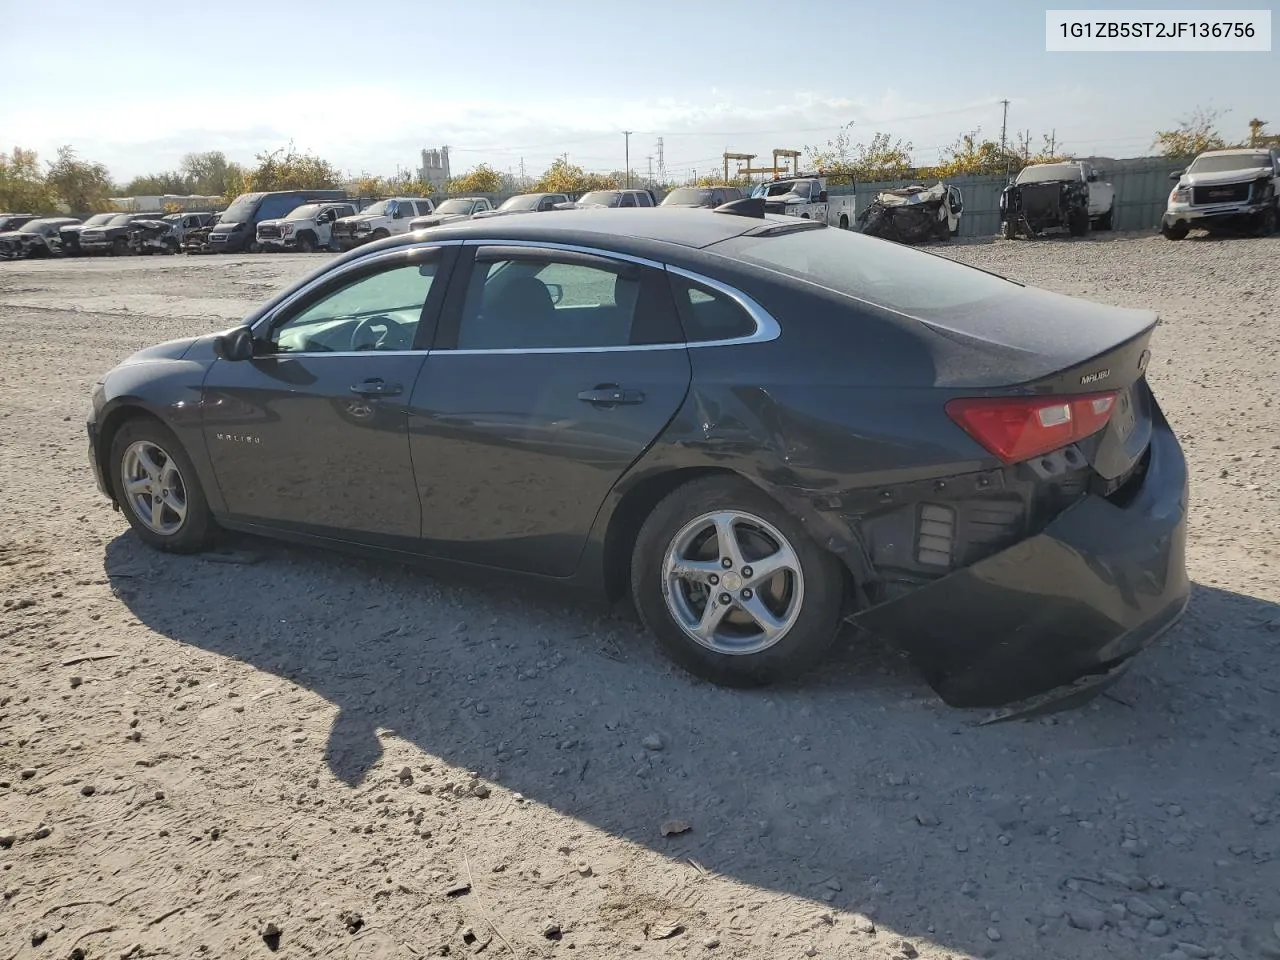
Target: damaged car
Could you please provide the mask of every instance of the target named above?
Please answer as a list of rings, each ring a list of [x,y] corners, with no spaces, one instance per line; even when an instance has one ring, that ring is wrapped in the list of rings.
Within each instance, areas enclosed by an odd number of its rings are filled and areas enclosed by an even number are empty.
[[[80,246],[80,235],[83,230],[103,226],[117,215],[117,211],[94,214],[83,222],[75,221],[64,226],[58,231],[62,256],[80,256],[83,252]]]
[[[963,198],[960,189],[940,182],[929,188],[917,185],[880,192],[869,206],[859,214],[856,221],[859,231],[868,235],[903,243],[920,243],[930,240],[946,240],[958,235],[960,219],[963,208]]]
[[[1170,194],[1161,227],[1162,235],[1173,241],[1183,240],[1192,228],[1199,228],[1211,232],[1253,232],[1261,236],[1270,236],[1280,229],[1280,148],[1265,149],[1238,149],[1211,151],[1200,154],[1185,171],[1169,175],[1177,183]]]
[[[104,223],[79,231],[79,245],[81,252],[89,254],[108,254],[116,256],[125,256],[147,252],[177,252],[177,240],[171,236],[171,226],[163,220],[164,214],[160,212],[139,213],[135,212],[116,213]]]
[[[28,222],[37,219],[39,215],[31,214],[0,213],[0,232],[8,232],[15,231]]]
[[[455,197],[446,200],[435,206],[434,211],[426,216],[417,217],[409,223],[409,231],[415,231],[438,226],[448,223],[466,220],[479,216],[489,215],[495,212],[489,200],[483,197]]]
[[[77,218],[58,217],[30,220],[17,230],[0,233],[0,259],[35,259],[60,255],[63,250],[59,232],[62,228],[81,223]]]
[[[1190,591],[1185,561],[1188,473],[1182,450],[1146,379],[1156,315],[1047,293],[917,249],[795,218],[729,210],[571,210],[557,216],[476,219],[364,245],[280,291],[234,327],[147,347],[108,372],[95,386],[87,432],[96,480],[142,541],[164,552],[197,553],[222,529],[489,569],[629,598],[665,652],[685,669],[722,685],[751,686],[793,677],[821,663],[846,621],[904,647],[947,704],[1048,710],[1099,691],[1181,615]]]
[[[1075,238],[1089,233],[1091,219],[1089,183],[1076,163],[1064,162],[1028,166],[1019,172],[1013,182],[1004,188],[999,200],[1001,236],[1008,240],[1020,236],[1039,237],[1051,232],[1068,232]]]
[[[220,221],[221,213],[213,213],[204,226],[194,227],[185,229],[179,239],[179,249],[186,254],[201,254],[217,252],[213,249],[210,240],[210,234]]]

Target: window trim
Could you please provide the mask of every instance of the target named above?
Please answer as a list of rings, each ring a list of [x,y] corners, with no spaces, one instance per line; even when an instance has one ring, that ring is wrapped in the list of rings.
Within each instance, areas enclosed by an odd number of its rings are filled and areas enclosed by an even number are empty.
[[[276,318],[286,312],[318,290],[351,274],[379,272],[372,268],[385,263],[392,270],[401,261],[400,266],[408,266],[414,258],[426,252],[437,251],[440,259],[447,256],[448,248],[461,246],[460,240],[434,242],[386,251],[375,255],[358,258],[333,270],[325,271],[300,288],[253,323],[249,328],[255,340],[266,343],[262,336],[272,330]],[[434,340],[436,322],[426,323],[429,311],[438,316],[446,283],[436,284],[433,280],[415,336],[415,346],[407,350],[383,351],[308,351],[263,353],[253,359],[319,357],[375,357],[423,355],[431,351],[431,342],[416,345],[423,340],[422,331],[429,328]],[[433,298],[437,290],[442,291]]]
[[[683,341],[675,343],[580,347],[469,349],[444,348],[431,350],[432,357],[486,355],[558,354],[590,354],[608,352],[631,352],[696,349],[767,342],[777,339],[782,333],[778,322],[761,305],[741,291],[723,282],[692,271],[634,255],[579,245],[536,240],[468,239],[462,242],[465,247],[495,246],[532,248],[550,253],[564,253],[584,255],[610,260],[630,262],[676,275],[721,293],[735,302],[750,316],[756,327],[754,333],[741,337],[710,341]]]

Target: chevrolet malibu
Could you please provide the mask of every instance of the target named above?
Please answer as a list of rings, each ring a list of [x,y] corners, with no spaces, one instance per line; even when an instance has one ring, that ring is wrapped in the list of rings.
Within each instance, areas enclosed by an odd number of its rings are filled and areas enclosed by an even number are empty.
[[[905,648],[946,703],[965,707],[1072,702],[1102,687],[1180,616],[1190,593],[1184,559],[1188,473],[1181,449],[1145,379],[1155,315],[1057,296],[920,251],[808,221],[766,215],[745,201],[722,210],[590,210],[465,222],[372,243],[333,260],[254,311],[236,328],[142,349],[97,384],[87,433],[98,484],[145,542],[164,551],[197,552],[221,529],[511,572],[629,598],[664,650],[687,670],[721,684],[751,686],[794,676],[819,662],[846,621]]]

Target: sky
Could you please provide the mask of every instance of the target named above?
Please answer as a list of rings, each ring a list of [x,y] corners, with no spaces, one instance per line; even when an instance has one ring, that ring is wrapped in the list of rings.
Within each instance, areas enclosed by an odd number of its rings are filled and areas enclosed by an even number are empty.
[[[1029,128],[1036,146],[1045,133],[1075,155],[1130,157],[1148,153],[1154,134],[1200,106],[1224,111],[1220,126],[1229,139],[1244,137],[1251,116],[1280,122],[1280,53],[1046,53],[1044,5],[1015,0],[918,0],[893,19],[885,3],[786,5],[760,0],[648,0],[644,4],[573,0],[488,0],[474,6],[406,0],[275,2],[108,0],[71,4],[0,0],[0,62],[7,66],[0,102],[0,152],[23,145],[50,159],[58,145],[72,144],[82,157],[106,163],[117,180],[175,167],[189,150],[221,150],[240,163],[291,141],[352,173],[390,174],[418,166],[421,148],[449,145],[455,175],[483,162],[507,172],[537,174],[560,154],[588,170],[621,170],[628,129],[632,169],[657,169],[659,136],[667,173],[677,179],[718,169],[725,149],[767,156],[773,148],[820,146],[847,123],[856,142],[880,130],[912,142],[917,164],[931,163],[961,134],[976,128],[998,140],[1007,98],[1009,139]],[[1165,0],[1159,8],[1229,9],[1246,3]],[[1113,7],[1152,8],[1134,0]]]

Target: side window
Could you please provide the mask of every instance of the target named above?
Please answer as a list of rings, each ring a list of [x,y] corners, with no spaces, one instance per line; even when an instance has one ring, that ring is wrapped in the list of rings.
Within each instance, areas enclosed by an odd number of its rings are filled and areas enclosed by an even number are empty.
[[[619,207],[633,207],[637,206],[636,198],[634,194],[625,192],[620,197]]]
[[[679,342],[680,334],[669,306],[663,304],[662,274],[648,268],[591,257],[589,262],[533,257],[495,261],[476,258],[460,321],[456,348],[471,350],[596,348]]]
[[[413,207],[417,216],[425,216],[430,214],[429,205],[427,201],[415,201]]]
[[[652,197],[646,192],[638,193],[639,206],[644,207],[653,207]]]
[[[671,273],[670,280],[680,319],[688,342],[708,342],[735,339],[750,336],[756,332],[756,323],[737,302],[720,292]]]
[[[411,349],[421,315],[435,275],[436,261],[387,267],[349,280],[286,315],[273,327],[270,338],[279,353],[310,353],[403,350]]]

